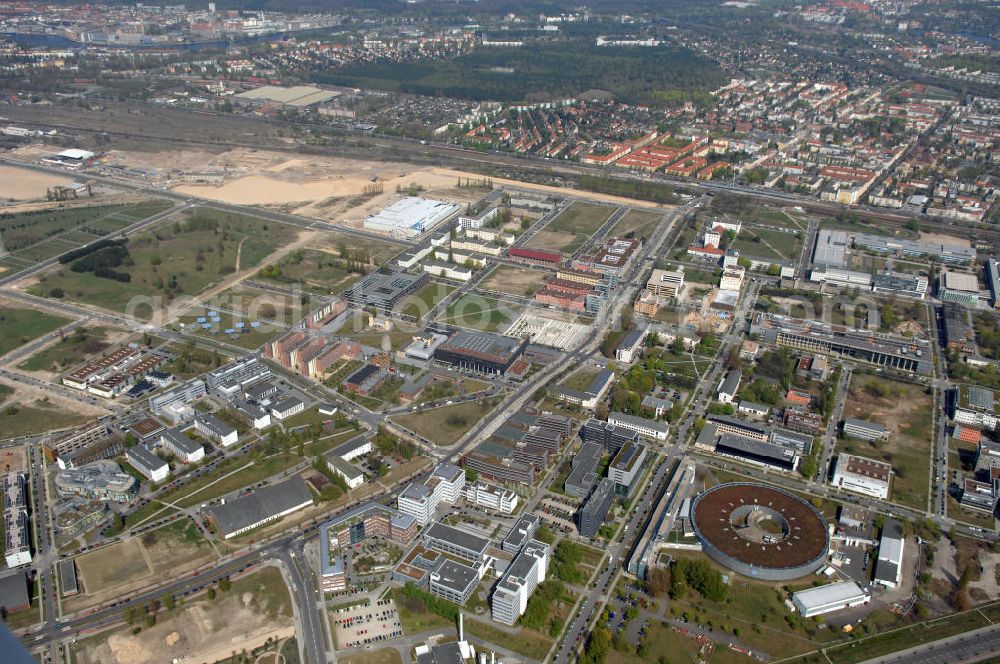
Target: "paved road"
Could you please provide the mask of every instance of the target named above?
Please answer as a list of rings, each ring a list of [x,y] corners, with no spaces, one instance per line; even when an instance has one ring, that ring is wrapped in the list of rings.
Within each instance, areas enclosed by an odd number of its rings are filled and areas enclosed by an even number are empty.
[[[990,626],[898,652],[885,656],[865,661],[861,664],[969,664],[982,661],[1000,653],[1000,625],[990,625]]]

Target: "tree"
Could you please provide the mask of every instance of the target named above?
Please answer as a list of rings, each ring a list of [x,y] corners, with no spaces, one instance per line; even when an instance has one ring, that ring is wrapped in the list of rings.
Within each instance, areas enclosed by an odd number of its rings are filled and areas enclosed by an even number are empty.
[[[228,592],[231,588],[231,583],[230,579],[227,575],[226,577],[222,577],[219,581],[219,588],[224,592]]]
[[[476,482],[478,479],[478,472],[474,469],[470,467],[466,467],[464,473],[465,471],[466,481],[469,482]]]
[[[172,610],[176,605],[176,600],[172,594],[164,595],[162,602],[167,610]]]
[[[209,600],[214,600],[216,597],[216,592],[214,588],[210,587],[207,591],[206,595]]]
[[[650,595],[654,597],[661,597],[666,595],[670,588],[671,580],[671,575],[666,569],[659,567],[652,567],[647,571],[646,582],[646,588]]]

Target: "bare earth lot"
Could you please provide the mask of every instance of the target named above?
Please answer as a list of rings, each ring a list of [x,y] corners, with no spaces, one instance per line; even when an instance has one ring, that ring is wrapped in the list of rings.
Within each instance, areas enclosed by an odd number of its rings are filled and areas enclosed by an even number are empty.
[[[157,582],[186,573],[216,557],[211,546],[201,536],[190,520],[184,518],[143,535],[79,556],[76,561],[84,592],[63,602],[65,610],[71,612],[121,596]]]
[[[230,592],[220,592],[215,601],[203,597],[175,612],[158,616],[157,624],[134,635],[128,627],[87,639],[76,644],[76,661],[82,664],[138,664],[177,661],[204,662],[228,661],[232,652],[249,651],[263,644],[269,636],[279,640],[294,636],[288,592],[277,568],[270,567],[233,582]]]
[[[24,169],[2,165],[0,169],[0,199],[10,199],[19,201],[45,197],[48,187],[65,186],[71,183],[71,179]]]
[[[506,265],[502,265],[497,268],[483,281],[481,286],[484,290],[497,291],[522,296],[532,296],[541,286],[549,275],[547,272],[528,268],[523,268]]]

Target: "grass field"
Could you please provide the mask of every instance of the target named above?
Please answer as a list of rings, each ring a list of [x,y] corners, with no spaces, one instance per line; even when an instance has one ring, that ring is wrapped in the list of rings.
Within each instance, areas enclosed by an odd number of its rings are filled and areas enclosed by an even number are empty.
[[[638,209],[630,209],[612,228],[609,232],[610,236],[622,237],[631,233],[637,237],[648,239],[660,221],[664,218],[664,212]]]
[[[576,201],[548,224],[528,242],[528,247],[542,249],[559,250],[570,255],[586,243],[594,233],[615,212],[615,208]]]
[[[838,450],[891,463],[893,472],[890,500],[922,510],[926,509],[928,497],[928,481],[932,451],[932,420],[933,406],[932,397],[921,387],[872,375],[855,373],[852,377],[844,416],[862,419],[881,424],[891,431],[888,443],[872,443],[850,439],[838,440]]]
[[[740,630],[741,640],[753,649],[768,653],[774,660],[793,656],[811,651],[836,638],[839,634],[826,630],[819,630],[812,621],[799,619],[797,615],[791,614],[791,624],[785,617],[789,615],[783,600],[785,594],[780,587],[750,581],[732,574],[725,603],[709,602],[696,593],[688,592],[683,599],[669,601],[670,611],[681,617],[686,611],[692,621],[701,624],[711,621],[714,627],[728,631],[735,627]],[[703,554],[698,553],[678,552],[677,557],[704,558]]]
[[[0,356],[1,356],[72,321],[32,309],[3,306],[0,310]]]
[[[104,327],[96,327],[88,328],[78,327],[73,332],[54,344],[33,354],[19,364],[18,368],[29,371],[38,371],[49,370],[57,372],[61,372],[73,367],[89,358],[104,352],[112,344],[107,340],[111,329]]]
[[[406,597],[398,589],[392,588],[387,595],[388,599],[393,597],[404,633],[409,634],[416,634],[431,629],[437,629],[458,628],[451,621],[428,610],[422,601]]]
[[[85,423],[89,418],[56,405],[46,400],[37,400],[28,405],[20,404],[5,407],[0,413],[0,437],[14,437],[70,428]]]
[[[233,581],[229,592],[237,596],[249,593],[251,597],[251,603],[257,605],[259,609],[273,620],[281,618],[290,618],[292,614],[292,605],[288,588],[279,570],[275,567],[264,567],[260,571]]]
[[[523,628],[514,636],[490,624],[473,619],[466,619],[464,625],[466,633],[490,643],[505,647],[524,656],[536,661],[542,661],[552,645],[552,640],[538,632]]]
[[[173,204],[160,200],[150,200],[141,203],[81,206],[11,214],[0,214],[0,232],[4,239],[4,246],[14,257],[32,260],[38,260],[61,254],[75,247],[97,240],[102,236],[125,228],[140,220],[169,209]]]
[[[544,271],[507,265],[500,265],[487,276],[480,285],[484,290],[497,291],[510,294],[529,297],[539,290],[550,274]]]
[[[392,418],[399,424],[440,445],[446,446],[455,444],[459,438],[490,412],[500,401],[499,396],[483,400],[467,402],[424,411],[397,416]]]
[[[124,312],[133,298],[162,296],[165,304],[178,295],[196,295],[238,269],[237,256],[241,267],[257,265],[276,249],[296,239],[297,231],[291,227],[246,216],[202,208],[180,214],[149,232],[133,237],[128,244],[130,264],[116,269],[132,276],[129,283],[98,277],[91,272],[81,273],[73,272],[66,266],[59,266],[46,273],[30,290],[33,294],[55,298],[54,290],[59,289],[68,299]],[[132,312],[139,317],[151,316],[152,303],[144,303]]]
[[[432,282],[427,284],[411,295],[406,297],[397,305],[396,310],[400,313],[420,318],[425,316],[442,300],[457,289],[457,286]]]
[[[507,328],[520,314],[508,305],[503,305],[497,300],[474,294],[466,294],[450,305],[438,320],[448,324],[490,332],[495,332]]]
[[[587,389],[595,377],[602,371],[595,367],[591,366],[579,369],[570,375],[559,384],[568,388],[582,391]]]
[[[755,228],[745,228],[733,242],[731,246],[742,254],[768,259],[794,259],[798,257],[802,247],[802,239],[799,234],[780,231]]]
[[[698,653],[701,647],[695,639],[681,635],[671,628],[659,622],[651,622],[647,633],[646,641],[650,646],[647,657],[640,657],[634,653],[611,650],[606,660],[606,664],[637,664],[643,662],[657,663],[662,661],[666,661],[672,664],[693,664],[699,661]],[[715,662],[714,656],[708,662]]]
[[[984,615],[976,611],[972,611],[935,620],[916,624],[883,633],[855,642],[827,648],[822,655],[810,655],[794,661],[799,663],[855,664],[925,643],[929,643],[950,636],[974,630],[991,624]]]
[[[210,475],[186,484],[178,496],[170,496],[168,500],[182,507],[189,507],[256,483],[295,465],[300,460],[295,454],[290,454],[286,457],[280,454],[260,460],[253,460],[249,466],[222,479],[222,476],[252,461],[244,457],[237,459],[233,467],[223,463]]]
[[[336,254],[307,249],[293,251],[276,264],[270,268],[269,276],[264,276],[259,273],[254,276],[255,279],[277,283],[285,287],[297,284],[305,291],[320,294],[336,294],[351,286],[364,275],[359,271],[347,269],[346,261]],[[281,272],[274,275],[274,266]]]
[[[346,656],[340,656],[337,658],[339,663],[348,664],[402,664],[402,659],[398,651],[394,648],[389,647],[373,651]]]
[[[331,252],[339,256],[346,255],[366,254],[373,265],[379,265],[402,251],[404,247],[396,244],[366,237],[358,237],[337,232],[325,233],[317,248],[323,251]]]

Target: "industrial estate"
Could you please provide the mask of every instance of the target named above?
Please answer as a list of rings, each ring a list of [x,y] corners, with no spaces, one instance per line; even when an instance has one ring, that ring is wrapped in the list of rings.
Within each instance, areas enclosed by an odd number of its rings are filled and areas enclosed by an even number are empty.
[[[1000,332],[999,93],[997,16],[977,6],[826,2],[805,6],[760,2],[678,3],[676,21],[653,3],[575,5],[557,2],[521,10],[432,2],[259,11],[244,3],[179,6],[0,4],[0,485],[4,555],[0,575],[0,616],[11,639],[0,660],[71,664],[169,662],[404,664],[767,662],[987,662],[1000,655]]]

